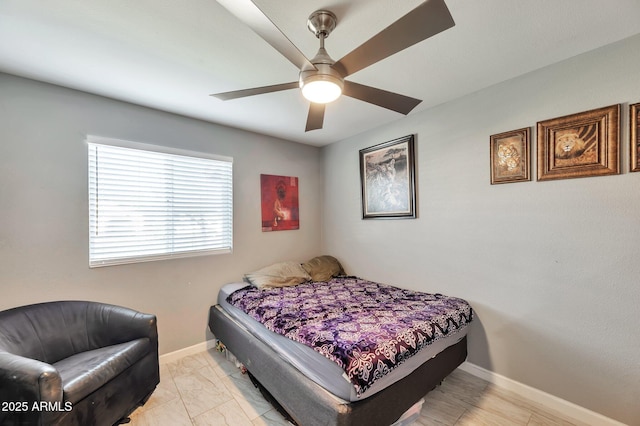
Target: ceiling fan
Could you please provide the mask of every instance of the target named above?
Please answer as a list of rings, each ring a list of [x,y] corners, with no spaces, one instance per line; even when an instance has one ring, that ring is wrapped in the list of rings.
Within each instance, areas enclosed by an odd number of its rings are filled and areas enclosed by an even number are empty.
[[[308,114],[305,131],[321,129],[324,121],[325,105],[343,95],[351,97],[407,115],[421,100],[395,93],[345,80],[350,75],[417,43],[456,25],[444,1],[445,0],[427,0],[336,62],[331,58],[324,47],[324,41],[334,29],[337,23],[336,15],[327,10],[317,10],[308,17],[307,27],[320,41],[320,47],[316,55],[310,61],[296,47],[251,0],[216,0],[260,36],[286,58],[300,69],[299,81],[214,94],[210,95],[223,100],[227,100],[297,88],[301,88],[303,96],[311,102]]]

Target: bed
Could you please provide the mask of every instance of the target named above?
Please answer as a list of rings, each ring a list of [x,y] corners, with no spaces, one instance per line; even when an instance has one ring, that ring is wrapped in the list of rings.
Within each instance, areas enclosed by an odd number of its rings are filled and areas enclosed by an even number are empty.
[[[300,277],[291,280],[291,269],[283,274],[284,285],[261,285],[259,274],[247,274],[248,282],[228,283],[219,292],[216,305],[210,307],[209,324],[212,333],[247,370],[265,394],[296,423],[303,426],[328,425],[373,425],[388,426],[408,417],[419,405],[422,398],[465,360],[467,353],[467,330],[473,316],[472,309],[465,300],[437,294],[420,293],[345,275],[341,266],[326,275],[300,273]],[[273,269],[266,272],[273,284]],[[379,337],[390,335],[395,338],[386,340]],[[287,264],[294,269],[297,264]]]

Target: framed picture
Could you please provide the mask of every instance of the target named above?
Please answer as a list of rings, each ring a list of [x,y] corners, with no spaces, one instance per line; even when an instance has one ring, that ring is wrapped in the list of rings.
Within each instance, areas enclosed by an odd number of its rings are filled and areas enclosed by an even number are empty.
[[[530,181],[530,127],[520,129],[494,135],[490,136],[490,153],[491,175],[491,184],[496,184],[514,182]]]
[[[619,122],[620,104],[539,122],[537,123],[538,181],[559,179],[620,174],[619,161]]]
[[[299,229],[299,210],[298,187],[298,177],[271,175],[260,174],[261,194],[262,230],[264,232],[288,230],[295,230]]]
[[[639,156],[640,158],[640,103],[630,105],[630,118],[629,122],[630,128],[629,132],[630,138],[630,171],[635,172],[640,171]]]
[[[362,200],[363,219],[384,218],[416,218],[415,192],[414,135],[409,135],[397,139],[360,150],[360,165]]]

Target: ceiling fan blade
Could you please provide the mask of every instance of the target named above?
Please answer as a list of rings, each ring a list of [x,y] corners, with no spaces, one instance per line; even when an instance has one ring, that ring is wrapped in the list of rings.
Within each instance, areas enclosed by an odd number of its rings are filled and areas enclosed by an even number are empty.
[[[306,125],[305,132],[312,130],[322,129],[326,104],[310,103],[310,106]]]
[[[228,100],[251,96],[268,93],[292,89],[299,88],[299,82],[294,82],[260,87],[240,90],[220,93],[210,95],[222,100]]]
[[[250,0],[217,0],[219,3],[261,37],[291,62],[299,69],[306,67],[312,69],[316,68],[263,12]]]
[[[422,100],[387,91],[369,86],[363,85],[349,81],[344,81],[344,85],[343,94],[347,96],[361,100],[391,110],[407,115],[414,108],[423,101]]]
[[[445,30],[454,26],[455,24],[444,0],[425,0],[423,3],[379,33],[346,55],[332,66],[345,77],[354,73],[413,45]]]

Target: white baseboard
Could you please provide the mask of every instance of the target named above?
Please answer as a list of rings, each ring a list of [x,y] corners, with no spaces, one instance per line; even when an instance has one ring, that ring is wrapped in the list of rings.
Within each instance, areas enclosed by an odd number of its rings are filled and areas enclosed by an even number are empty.
[[[207,340],[198,344],[165,354],[159,356],[159,362],[161,365],[169,363],[174,362],[184,357],[196,354],[207,350],[215,347],[215,340]]]
[[[625,426],[624,424],[583,407],[537,389],[521,383],[468,362],[464,362],[459,368],[473,375],[514,393],[533,402],[540,404],[563,415],[590,425],[599,426]]]

